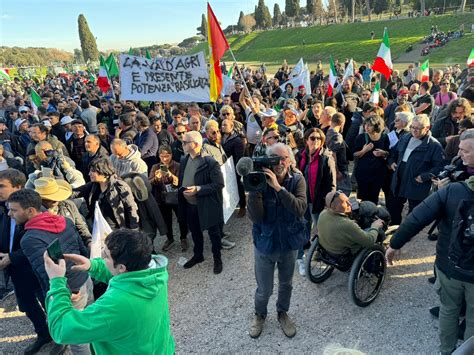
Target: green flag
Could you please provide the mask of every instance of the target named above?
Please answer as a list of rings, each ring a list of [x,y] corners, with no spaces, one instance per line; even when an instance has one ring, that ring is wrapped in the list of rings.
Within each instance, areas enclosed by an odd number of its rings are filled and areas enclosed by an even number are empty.
[[[145,57],[148,59],[152,59],[151,55],[148,50],[147,48]]]
[[[37,112],[38,107],[40,107],[42,103],[41,98],[37,92],[32,88],[30,90],[30,96],[32,107],[34,112]]]
[[[105,61],[109,77],[115,76],[119,76],[119,69],[117,64],[115,58],[112,53],[111,53]]]
[[[131,46],[128,52],[129,55],[134,55],[134,52]]]

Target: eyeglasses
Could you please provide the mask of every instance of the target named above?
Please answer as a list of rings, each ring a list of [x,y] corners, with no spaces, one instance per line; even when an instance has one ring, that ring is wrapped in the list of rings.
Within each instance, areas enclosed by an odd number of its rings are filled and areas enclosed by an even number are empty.
[[[71,98],[70,98],[66,100],[69,102],[71,102],[75,100]]]
[[[182,132],[176,132],[177,135],[183,135],[187,132],[184,131]]]
[[[331,207],[331,206],[337,197],[338,198],[343,192],[341,190],[337,190],[333,196],[329,204],[329,207]]]
[[[446,86],[449,84],[447,83],[440,83],[440,86]]]
[[[410,126],[410,129],[414,131],[421,131],[426,127],[420,127]]]
[[[275,135],[273,136],[269,136],[266,138],[267,140],[272,139],[278,140],[280,137],[279,135]]]
[[[229,116],[232,114],[230,113],[223,113],[220,115],[225,116]]]
[[[114,106],[114,109],[122,109],[122,106]]]
[[[194,142],[192,141],[182,141],[183,146],[184,145],[189,144]]]
[[[319,136],[310,136],[309,139],[314,142],[314,141],[319,140],[319,141],[323,139]]]
[[[209,132],[209,134],[213,135],[217,134],[217,131],[213,131]]]

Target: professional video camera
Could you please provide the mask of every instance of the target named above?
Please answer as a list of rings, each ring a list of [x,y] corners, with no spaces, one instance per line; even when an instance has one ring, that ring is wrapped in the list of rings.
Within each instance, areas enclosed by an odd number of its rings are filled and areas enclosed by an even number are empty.
[[[446,165],[442,171],[437,175],[437,178],[440,179],[449,178],[451,182],[463,181],[469,178],[469,174],[465,171],[459,170],[459,167],[453,164],[449,164],[451,165]]]
[[[359,226],[363,229],[369,228],[373,222],[379,218],[383,220],[384,224],[384,230],[386,230],[391,220],[390,214],[386,208],[382,206],[376,204],[370,201],[361,201],[360,203],[355,199],[351,198],[350,201],[352,209],[351,218],[355,220]]]
[[[243,177],[243,181],[244,189],[249,192],[262,191],[266,189],[267,182],[266,181],[267,178],[263,170],[264,167],[270,169],[275,165],[279,164],[282,158],[278,156],[262,156],[260,157],[255,157],[251,158],[247,157],[242,157],[238,162],[236,166],[236,170],[239,175]]]

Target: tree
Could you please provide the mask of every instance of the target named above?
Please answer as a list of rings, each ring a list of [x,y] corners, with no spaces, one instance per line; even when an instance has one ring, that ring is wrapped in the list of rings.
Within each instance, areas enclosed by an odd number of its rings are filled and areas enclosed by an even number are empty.
[[[207,38],[207,22],[205,14],[202,14],[201,25],[197,28],[195,29],[199,32],[196,34],[204,36],[204,38]]]
[[[243,31],[244,29],[242,23],[244,16],[244,15],[243,11],[240,11],[239,17],[237,25],[237,29],[240,31]]]
[[[287,16],[291,18],[298,17],[300,11],[299,0],[286,0],[285,5],[285,12]]]
[[[389,7],[389,1],[385,0],[374,0],[373,3],[373,9],[374,13],[379,14],[388,9]]]
[[[268,7],[265,5],[264,0],[259,0],[258,5],[256,9],[255,15],[255,19],[258,27],[263,29],[267,29],[271,27],[272,25],[272,20]]]
[[[278,3],[276,3],[274,4],[273,15],[273,26],[277,26],[281,24],[282,24],[282,16],[280,8]]]
[[[306,11],[309,16],[314,20],[315,1],[316,0],[307,0],[306,3]]]
[[[96,40],[90,30],[86,19],[83,14],[80,14],[78,18],[78,28],[82,51],[84,60],[86,61],[98,61],[99,57],[99,53],[97,47]]]
[[[255,18],[252,15],[248,14],[249,15],[244,15],[241,22],[243,31],[248,32],[254,28],[256,24]]]
[[[319,17],[320,25],[322,25],[322,21],[324,17],[324,10],[322,2],[322,0],[315,0],[314,7],[314,11],[315,17]]]
[[[74,62],[77,63],[85,63],[83,55],[81,50],[77,48],[75,48],[74,51]]]

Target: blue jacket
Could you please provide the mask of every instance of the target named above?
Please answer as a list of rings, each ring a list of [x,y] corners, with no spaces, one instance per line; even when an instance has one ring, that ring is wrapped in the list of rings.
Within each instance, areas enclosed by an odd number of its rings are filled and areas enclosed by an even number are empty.
[[[429,132],[422,140],[421,145],[414,149],[407,161],[403,170],[403,176],[400,176],[400,166],[405,152],[412,135],[408,134],[403,135],[397,144],[391,151],[389,161],[390,166],[394,161],[398,167],[393,176],[391,187],[394,195],[414,200],[422,200],[428,196],[431,186],[431,174],[436,175],[440,172],[445,163],[445,153],[440,143]],[[423,183],[419,183],[414,180],[417,176],[421,177]]]
[[[151,157],[155,157],[157,155],[159,143],[158,138],[155,132],[150,128],[148,128],[140,134],[139,132],[134,138],[134,142],[138,147],[141,154],[141,158],[144,159]]]
[[[250,218],[254,224],[252,231],[254,244],[258,251],[264,254],[271,254],[271,252],[297,250],[305,245],[307,241],[307,235],[305,229],[306,222],[304,216],[307,207],[306,188],[306,183],[302,174],[298,172],[291,172],[283,184],[284,189],[277,192],[271,187],[267,185],[266,191],[260,192],[249,192],[248,209]]]

